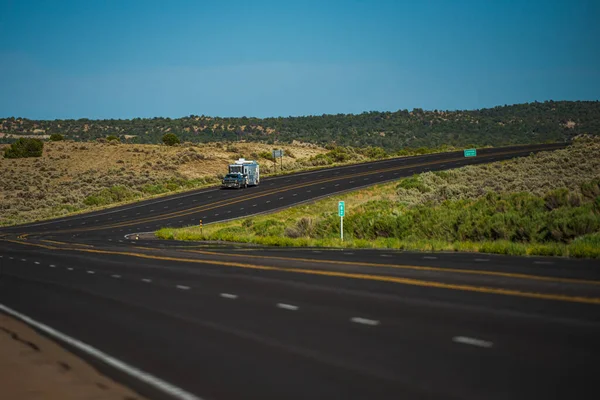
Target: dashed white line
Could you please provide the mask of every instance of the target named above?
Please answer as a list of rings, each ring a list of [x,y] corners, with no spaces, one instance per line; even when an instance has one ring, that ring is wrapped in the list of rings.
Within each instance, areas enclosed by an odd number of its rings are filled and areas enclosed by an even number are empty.
[[[351,252],[345,252],[343,254],[348,255],[352,255],[355,253]]]
[[[257,205],[258,204],[253,204],[252,207],[256,207]]]
[[[319,188],[322,190],[323,190],[326,188],[324,187]]]
[[[53,264],[50,264],[49,266],[50,268],[54,268],[57,266]]]
[[[144,281],[142,282],[151,283],[152,281],[153,280],[146,278],[144,278],[140,280]]]
[[[90,270],[88,270],[87,273],[90,274],[95,274],[95,272]]]
[[[297,196],[297,193],[294,193],[293,196]]]
[[[71,271],[74,269],[71,267],[67,267],[67,270]]]
[[[15,258],[13,257],[9,257],[9,259],[13,260]]]
[[[272,201],[268,200],[267,199],[266,203],[270,203]]]
[[[387,254],[382,254],[379,256],[384,257],[393,257],[391,255]]]
[[[189,290],[190,288],[189,286],[181,285],[176,285],[177,290],[178,289],[185,290]]]
[[[349,181],[349,183],[354,183],[354,181]]]
[[[534,264],[545,265],[549,265],[554,264],[554,262],[548,261],[534,261]]]
[[[380,324],[381,323],[377,320],[375,320],[359,317],[354,317],[349,320],[352,322],[367,325],[372,326],[376,326]]]
[[[119,279],[117,278],[121,278],[121,275],[115,274],[113,275],[111,275],[111,277]]]
[[[364,178],[365,181],[370,179],[368,178]]]
[[[333,185],[336,187],[340,185],[338,184]]]
[[[283,303],[277,303],[277,307],[283,309],[294,311],[298,310],[299,308],[299,307],[294,305]]]
[[[34,264],[39,265],[40,263],[41,262],[35,261]]]
[[[283,200],[284,198],[285,197],[280,197],[279,200]]]
[[[229,299],[237,299],[238,297],[237,295],[228,293],[220,293],[220,297],[226,298]]]
[[[25,259],[21,259],[21,261],[26,262],[24,261],[28,261]]]
[[[456,336],[452,338],[452,342],[458,343],[476,346],[478,347],[489,348],[493,346],[493,342],[470,337],[462,336]]]
[[[437,257],[433,256],[424,256],[423,259],[437,259]]]
[[[489,261],[489,259],[479,258],[477,258],[473,261],[480,262],[485,262]]]

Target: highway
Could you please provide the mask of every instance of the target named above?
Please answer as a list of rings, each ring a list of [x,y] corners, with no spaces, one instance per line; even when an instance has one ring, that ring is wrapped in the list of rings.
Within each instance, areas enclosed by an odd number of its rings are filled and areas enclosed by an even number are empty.
[[[591,260],[456,253],[416,253],[386,250],[269,248],[156,240],[144,233],[136,241],[134,233],[151,232],[160,227],[208,223],[267,212],[334,194],[423,172],[496,161],[564,147],[557,144],[479,150],[477,158],[464,158],[461,153],[446,153],[373,162],[264,179],[258,187],[237,191],[205,189],[77,216],[0,229],[0,309],[12,315],[25,316],[111,356],[130,368],[117,367],[82,347],[49,335],[103,372],[148,397],[160,399],[443,399],[596,398],[596,359],[600,354],[600,262]]]

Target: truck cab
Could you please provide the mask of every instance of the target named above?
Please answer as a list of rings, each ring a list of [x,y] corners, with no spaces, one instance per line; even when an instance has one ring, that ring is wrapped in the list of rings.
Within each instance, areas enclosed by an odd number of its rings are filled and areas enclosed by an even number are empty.
[[[242,188],[246,188],[248,185],[248,177],[243,174],[239,172],[234,172],[232,173],[228,173],[223,179],[222,184],[222,188],[235,188],[237,189]]]

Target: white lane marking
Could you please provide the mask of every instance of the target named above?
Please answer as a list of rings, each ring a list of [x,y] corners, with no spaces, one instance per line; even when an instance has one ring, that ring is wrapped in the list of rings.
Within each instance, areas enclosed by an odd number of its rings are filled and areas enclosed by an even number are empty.
[[[322,253],[322,251],[316,250],[311,251],[314,253]]]
[[[9,259],[13,260],[14,258],[15,257],[10,257],[9,255]]]
[[[345,252],[343,254],[348,255],[352,255],[355,253],[351,252]]]
[[[189,393],[182,389],[143,371],[105,353],[87,344],[60,332],[42,323],[36,321],[27,316],[16,311],[0,303],[0,310],[1,310],[58,340],[63,342],[99,360],[105,364],[147,384],[179,400],[202,400],[201,398]]]
[[[24,261],[28,261],[25,259],[21,259],[21,261],[26,262]]]
[[[295,311],[299,309],[299,307],[294,305],[283,303],[277,303],[276,307],[283,309]]]
[[[380,175],[379,178],[383,178],[384,176],[385,175]]]
[[[477,262],[485,262],[489,261],[489,259],[477,258],[474,260]]]
[[[177,290],[178,289],[185,290],[189,290],[190,288],[189,286],[181,285],[176,285]]]
[[[140,280],[144,281],[142,282],[151,283],[152,281],[153,280],[146,278],[144,278]]]
[[[71,267],[67,267],[67,270],[71,271],[74,269]]]
[[[349,181],[349,183],[354,183],[354,181]]]
[[[243,206],[241,209],[240,207],[240,210],[244,210]]]
[[[366,325],[375,326],[379,325],[380,322],[378,320],[374,320],[360,317],[354,317],[349,320],[352,322]]]
[[[227,213],[231,213],[230,209],[229,211],[228,209]]]
[[[140,213],[136,213],[136,215],[140,215]]]
[[[178,223],[182,223],[183,221],[184,220],[179,220]]]
[[[192,200],[192,202],[196,202],[198,200]]]
[[[272,201],[268,200],[267,199],[266,203],[270,203]]]
[[[167,209],[168,207],[169,206],[165,206],[164,209]]]
[[[115,278],[119,279],[117,278],[121,278],[121,275],[113,274],[115,275],[111,275],[111,277]]]
[[[437,257],[433,256],[424,256],[423,259],[437,259]]]
[[[214,215],[214,216],[218,216],[220,214],[217,213],[215,214]]]
[[[50,264],[49,266],[50,268],[54,268],[57,267],[53,264]]]
[[[534,261],[534,264],[546,265],[550,265],[555,263],[554,262],[548,261]]]
[[[443,167],[447,164],[441,164],[440,167]]]
[[[0,258],[3,258],[2,254],[1,256],[0,254]]]
[[[156,210],[152,209],[149,211],[152,212]]]
[[[297,196],[297,193],[294,193],[293,196]]]
[[[310,190],[305,191],[308,193],[309,193],[313,192]]]
[[[398,175],[399,173],[400,172],[395,172],[394,175]]]
[[[224,298],[231,299],[237,299],[238,297],[237,295],[228,293],[220,293],[220,296]]]
[[[123,240],[118,240],[118,242],[123,243]]]
[[[257,205],[258,204],[253,204],[252,207],[256,207]]]
[[[90,274],[95,274],[95,272],[90,270],[88,270],[87,273]]]
[[[108,239],[108,241],[112,241],[112,239]]]
[[[34,264],[39,265],[40,263],[41,262],[35,261]]]
[[[183,203],[184,202],[180,202],[179,204],[178,202],[178,205],[182,205]]]
[[[336,187],[340,185],[338,184],[333,185]]]
[[[364,178],[365,181],[370,179],[368,178]]]
[[[387,254],[382,254],[379,256],[384,257],[393,257],[391,255]]]
[[[464,336],[456,336],[452,338],[452,342],[458,343],[476,346],[478,347],[489,348],[493,346],[493,342]]]
[[[283,200],[284,198],[285,197],[280,197],[279,200]]]

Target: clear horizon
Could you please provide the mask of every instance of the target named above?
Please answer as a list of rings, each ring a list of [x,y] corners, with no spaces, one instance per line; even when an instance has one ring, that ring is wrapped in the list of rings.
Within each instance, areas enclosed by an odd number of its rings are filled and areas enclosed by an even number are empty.
[[[600,29],[593,19],[600,14],[600,4],[595,1],[501,1],[490,3],[466,0],[461,2],[427,1],[416,4],[404,1],[300,1],[289,3],[270,1],[245,2],[231,0],[219,2],[99,1],[82,2],[0,1],[0,116],[34,119],[87,119],[176,118],[192,115],[223,117],[279,117],[421,109],[428,110],[469,110],[524,103],[569,100],[600,100],[600,47],[596,42]]]

